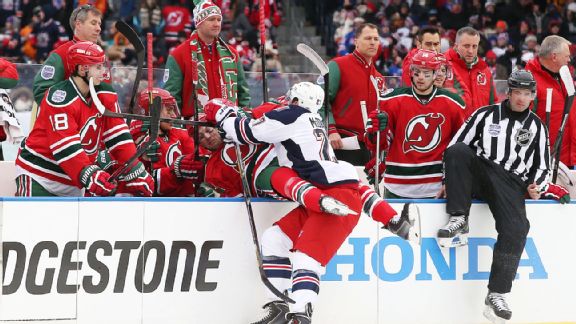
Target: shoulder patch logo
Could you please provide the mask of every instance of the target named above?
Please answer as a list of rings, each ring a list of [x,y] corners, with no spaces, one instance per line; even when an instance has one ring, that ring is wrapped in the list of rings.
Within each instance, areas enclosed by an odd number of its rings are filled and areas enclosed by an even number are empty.
[[[439,113],[427,113],[429,114],[415,116],[410,120],[406,126],[405,137],[403,145],[403,150],[405,154],[411,151],[416,151],[422,153],[426,153],[435,149],[440,143],[442,139],[442,125],[445,121],[445,117]]]
[[[50,80],[54,77],[55,73],[55,67],[53,66],[48,65],[44,65],[41,71],[41,77],[46,80]]]
[[[57,90],[52,94],[51,101],[52,101],[56,103],[60,103],[64,101],[66,97],[66,91],[62,90]]]
[[[165,69],[163,76],[163,82],[166,83],[168,81],[169,77],[169,70],[167,69]]]

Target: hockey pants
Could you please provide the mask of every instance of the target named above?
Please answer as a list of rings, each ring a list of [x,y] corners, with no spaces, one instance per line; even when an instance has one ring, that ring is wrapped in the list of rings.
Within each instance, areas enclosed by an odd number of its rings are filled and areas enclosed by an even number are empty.
[[[472,198],[482,199],[487,203],[495,220],[498,237],[494,246],[492,263],[488,287],[491,292],[506,293],[511,292],[512,282],[516,274],[519,263],[525,244],[530,225],[526,216],[525,201],[525,194],[528,186],[517,176],[491,161],[476,156],[474,151],[464,143],[457,143],[446,150],[444,159],[447,201],[447,213],[452,216],[461,215],[469,215]]]

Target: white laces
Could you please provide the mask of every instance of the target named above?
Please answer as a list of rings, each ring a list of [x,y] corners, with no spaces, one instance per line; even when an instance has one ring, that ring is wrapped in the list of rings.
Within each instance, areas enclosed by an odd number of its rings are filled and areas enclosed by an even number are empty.
[[[510,310],[503,295],[496,293],[490,293],[488,297],[498,310],[503,311],[510,311]]]

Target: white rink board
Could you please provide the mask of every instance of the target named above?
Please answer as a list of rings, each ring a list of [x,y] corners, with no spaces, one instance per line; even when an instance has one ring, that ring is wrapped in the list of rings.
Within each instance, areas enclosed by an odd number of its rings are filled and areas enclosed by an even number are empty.
[[[248,323],[260,317],[265,288],[260,282],[244,203],[237,199],[33,199],[4,198],[0,207],[0,225],[5,257],[6,274],[0,299],[0,323],[11,323],[15,320],[60,319],[43,323],[119,324],[147,323]],[[319,302],[314,311],[314,323],[450,323],[467,324],[486,323],[482,310],[495,235],[493,220],[486,205],[474,203],[471,218],[471,245],[459,249],[441,250],[434,239],[437,229],[445,223],[444,204],[422,200],[418,205],[423,216],[424,242],[422,247],[413,246],[381,229],[365,215],[328,267],[322,278]],[[560,205],[553,202],[531,202],[527,204],[531,227],[529,238],[509,301],[514,313],[512,323],[576,323],[576,309],[573,294],[576,289],[575,260],[576,235],[571,234],[576,226],[576,204]],[[257,200],[253,203],[259,233],[296,205],[292,203]],[[394,208],[400,210],[402,203],[393,203]],[[80,287],[76,294],[73,288],[77,283]],[[559,227],[569,229],[560,234]]]

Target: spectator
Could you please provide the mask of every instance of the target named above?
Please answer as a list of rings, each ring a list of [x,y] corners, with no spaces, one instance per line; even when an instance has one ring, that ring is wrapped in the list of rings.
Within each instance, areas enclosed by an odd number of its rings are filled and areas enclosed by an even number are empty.
[[[38,63],[42,63],[47,59],[50,52],[60,44],[68,40],[63,26],[52,18],[52,9],[50,5],[45,5],[41,7],[38,6],[34,8],[34,15],[38,17],[38,22],[33,27],[31,36],[37,50],[36,55],[36,60]]]
[[[165,88],[176,98],[183,117],[189,118],[194,116],[196,105],[200,112],[208,100],[214,98],[228,99],[237,105],[246,108],[250,102],[250,95],[241,61],[237,52],[222,40],[219,36],[221,29],[222,18],[220,9],[210,1],[203,1],[194,8],[194,16],[196,28],[187,41],[181,44],[170,54],[166,65]],[[197,68],[198,76],[206,76],[198,79],[198,83],[193,85],[191,67]],[[193,98],[197,98],[197,102],[193,102]]]
[[[77,8],[73,11],[69,21],[74,34],[73,39],[63,44],[54,50],[46,60],[42,68],[35,76],[33,90],[36,103],[39,105],[47,89],[54,84],[70,77],[73,68],[67,65],[67,50],[74,44],[81,41],[97,42],[101,29],[102,15],[100,11],[91,5],[84,5]]]
[[[375,68],[373,60],[377,53],[380,46],[380,40],[377,26],[368,23],[359,26],[356,32],[355,44],[356,48],[353,53],[334,59],[328,63],[330,80],[329,98],[331,102],[331,108],[329,122],[329,135],[330,143],[335,152],[337,158],[357,165],[364,165],[369,159],[369,152],[359,138],[360,149],[344,150],[342,138],[349,137],[362,137],[365,123],[361,113],[361,101],[365,102],[368,112],[375,110],[378,96],[371,82],[370,77],[376,77],[381,91],[384,84],[384,78]]]
[[[559,74],[560,67],[567,65],[570,61],[570,52],[569,47],[570,43],[565,39],[559,36],[549,36],[544,39],[542,43],[537,57],[529,61],[526,65],[526,69],[532,72],[536,81],[537,89],[535,102],[534,104],[536,113],[542,121],[546,121],[547,89],[552,88],[550,122],[548,126],[551,147],[554,147],[558,137],[558,133],[564,114],[564,104],[567,96],[564,85],[560,79]],[[562,142],[560,159],[566,166],[573,167],[576,163],[576,114],[572,108],[566,125]]]
[[[3,33],[0,36],[0,55],[5,57],[9,57],[14,60],[16,60],[20,58],[22,54],[21,51],[21,40],[19,32],[19,19],[15,16],[9,16],[6,20]]]
[[[455,47],[447,51],[446,55],[447,59],[451,62],[454,74],[455,88],[461,88],[465,86],[470,92],[471,96],[470,102],[466,102],[466,108],[465,117],[469,116],[478,108],[496,102],[496,95],[493,82],[493,77],[489,67],[484,60],[478,57],[478,47],[480,40],[480,36],[478,31],[470,27],[465,27],[458,30],[456,37],[456,42]],[[460,86],[461,82],[464,86]]]
[[[158,36],[160,33],[163,25],[162,14],[162,9],[160,5],[157,0],[147,0],[141,3],[139,13],[137,17],[138,21],[138,26],[140,29],[142,35],[146,35],[148,32],[152,32],[154,36]]]
[[[165,22],[164,31],[166,46],[169,52],[172,48],[177,46],[180,44],[178,38],[179,32],[184,31],[187,38],[190,34],[192,29],[192,16],[187,8],[179,4],[170,4],[163,7],[162,14],[162,18]]]

